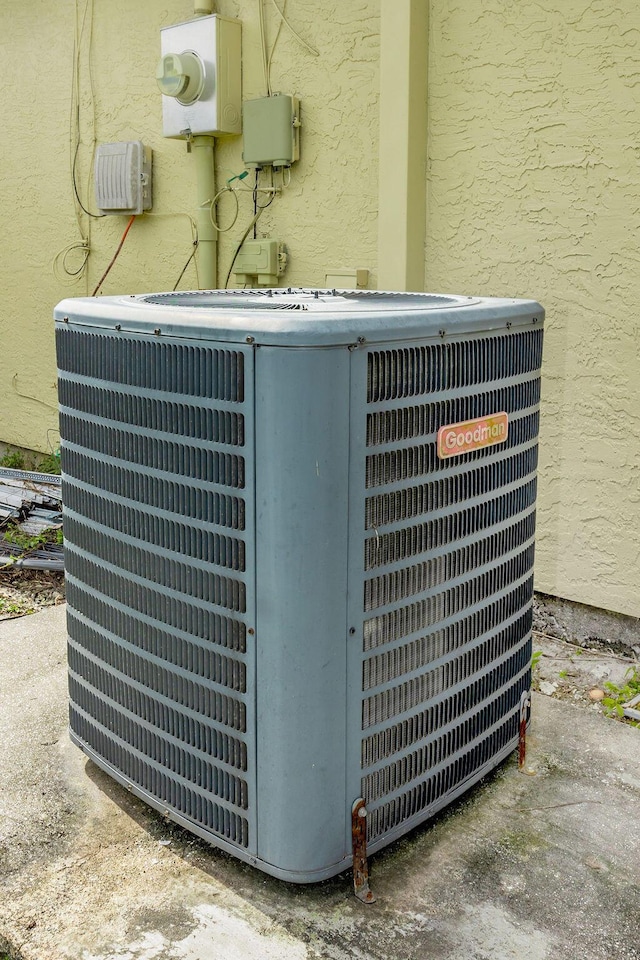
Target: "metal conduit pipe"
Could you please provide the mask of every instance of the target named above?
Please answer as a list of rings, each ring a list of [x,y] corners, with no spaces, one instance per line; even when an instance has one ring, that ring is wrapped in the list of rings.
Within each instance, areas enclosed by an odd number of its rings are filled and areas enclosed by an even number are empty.
[[[213,225],[210,213],[211,202],[215,196],[214,136],[194,136],[192,142],[192,151],[195,159],[197,188],[197,213],[196,217],[198,236],[198,264],[201,289],[217,289],[217,245],[218,239],[217,230]]]
[[[13,560],[7,557],[0,557],[0,566],[15,568],[23,568],[54,571],[64,571],[64,561],[61,559],[53,559],[21,558]]]

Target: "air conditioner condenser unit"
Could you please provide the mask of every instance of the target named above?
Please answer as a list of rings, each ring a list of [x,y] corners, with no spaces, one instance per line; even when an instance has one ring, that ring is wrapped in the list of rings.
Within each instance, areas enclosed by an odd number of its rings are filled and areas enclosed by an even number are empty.
[[[183,293],[64,300],[56,309],[68,612],[71,738],[95,763],[157,810],[196,834],[276,877],[304,883],[330,877],[351,865],[355,849],[374,852],[433,815],[503,760],[518,742],[520,704],[530,688],[531,635],[537,455],[543,310],[535,301],[367,292],[276,289]]]

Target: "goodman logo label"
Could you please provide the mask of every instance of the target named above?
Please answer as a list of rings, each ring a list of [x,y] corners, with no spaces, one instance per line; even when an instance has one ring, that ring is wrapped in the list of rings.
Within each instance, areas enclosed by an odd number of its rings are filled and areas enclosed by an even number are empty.
[[[437,437],[437,453],[439,458],[443,459],[464,454],[477,449],[505,442],[508,436],[508,416],[506,412],[500,412],[486,417],[459,423],[444,426],[439,429]]]

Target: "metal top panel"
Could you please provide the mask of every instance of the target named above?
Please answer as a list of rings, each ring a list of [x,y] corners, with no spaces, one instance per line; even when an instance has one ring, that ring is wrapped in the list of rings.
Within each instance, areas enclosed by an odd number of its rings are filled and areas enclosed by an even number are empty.
[[[544,311],[537,301],[509,299],[375,291],[277,288],[264,290],[228,290],[161,293],[114,297],[65,299],[55,308],[54,317],[58,321],[126,332],[231,342],[254,342],[261,345],[302,346],[306,347],[421,339],[449,334],[502,330],[508,322],[511,327],[543,321]]]

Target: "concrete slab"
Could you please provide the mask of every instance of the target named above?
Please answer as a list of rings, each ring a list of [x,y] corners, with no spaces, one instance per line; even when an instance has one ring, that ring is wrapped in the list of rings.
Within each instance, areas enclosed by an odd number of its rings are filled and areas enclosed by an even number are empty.
[[[371,873],[377,904],[366,907],[351,897],[348,875],[313,887],[291,886],[267,877],[172,826],[110,780],[69,743],[66,732],[66,685],[64,607],[0,624],[2,791],[0,795],[0,947],[25,960],[290,960],[365,958],[369,960],[505,960],[526,955],[530,960],[640,960],[640,732],[575,705],[536,695],[526,774],[518,773],[515,756],[439,818],[372,858]]]

